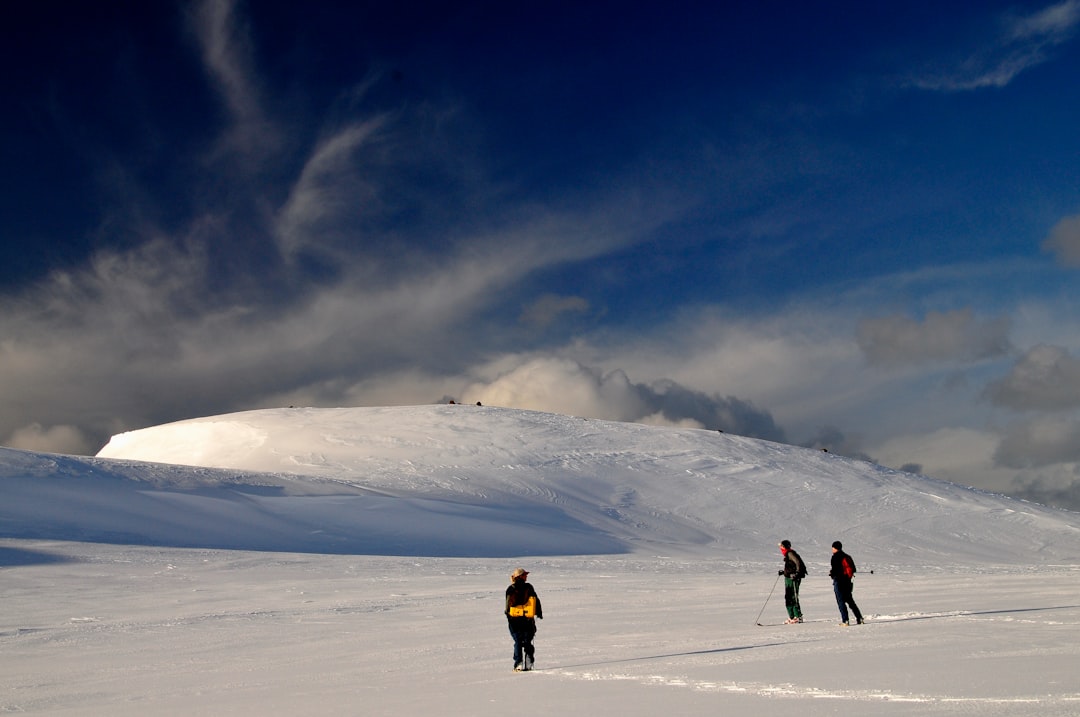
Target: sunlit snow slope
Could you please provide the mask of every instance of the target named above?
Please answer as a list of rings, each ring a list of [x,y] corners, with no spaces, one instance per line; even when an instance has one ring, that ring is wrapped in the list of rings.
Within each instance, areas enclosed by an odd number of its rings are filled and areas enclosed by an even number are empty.
[[[774,559],[776,541],[788,537],[809,554],[828,554],[827,545],[838,538],[876,561],[925,565],[988,563],[1071,564],[1080,553],[1080,516],[816,451],[702,430],[662,428],[480,406],[440,405],[419,407],[261,410],[178,422],[114,436],[96,458],[74,458],[0,449],[0,537],[53,538],[179,546],[394,555],[485,556],[634,553],[711,556],[732,561]]]

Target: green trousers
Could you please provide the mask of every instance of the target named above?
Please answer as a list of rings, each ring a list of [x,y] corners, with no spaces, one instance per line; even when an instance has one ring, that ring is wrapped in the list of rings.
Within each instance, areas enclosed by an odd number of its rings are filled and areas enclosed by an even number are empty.
[[[789,618],[802,618],[802,613],[799,601],[799,590],[801,579],[789,577],[785,576],[785,605]]]

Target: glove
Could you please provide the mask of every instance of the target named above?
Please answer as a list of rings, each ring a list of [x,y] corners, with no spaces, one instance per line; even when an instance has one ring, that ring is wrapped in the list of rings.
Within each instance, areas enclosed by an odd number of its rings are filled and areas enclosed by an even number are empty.
[[[782,569],[778,571],[778,575],[784,575],[784,569],[783,571]]]

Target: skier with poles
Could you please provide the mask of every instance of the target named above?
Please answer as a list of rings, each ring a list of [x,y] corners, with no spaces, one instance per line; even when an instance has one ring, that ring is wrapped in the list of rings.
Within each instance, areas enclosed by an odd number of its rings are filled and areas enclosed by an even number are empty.
[[[832,552],[830,576],[833,580],[834,592],[841,615],[841,626],[849,626],[849,619],[847,606],[850,605],[857,624],[863,624],[863,617],[853,598],[853,583],[852,579],[856,569],[853,559],[843,551],[841,541],[834,541],[832,545]]]
[[[784,559],[784,566],[777,574],[784,576],[785,590],[785,605],[788,616],[785,624],[795,624],[804,622],[799,599],[799,592],[801,581],[807,574],[805,565],[798,553],[791,546],[791,541],[784,539],[779,545],[780,551]]]
[[[519,567],[511,574],[511,583],[506,590],[505,614],[507,618],[509,631],[514,640],[514,650],[513,654],[515,671],[531,671],[534,660],[535,650],[532,641],[537,629],[535,619],[543,619],[541,604],[536,592],[532,585],[527,582],[528,572]]]

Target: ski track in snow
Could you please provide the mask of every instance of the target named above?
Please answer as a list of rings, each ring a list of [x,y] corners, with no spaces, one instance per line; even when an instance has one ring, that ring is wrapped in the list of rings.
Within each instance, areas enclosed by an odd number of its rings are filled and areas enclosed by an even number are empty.
[[[549,670],[544,674],[584,681],[613,680],[631,681],[646,686],[682,688],[703,692],[740,694],[775,698],[836,700],[854,702],[890,702],[935,705],[1011,706],[1018,705],[1040,707],[1067,706],[1080,702],[1080,693],[1051,697],[1040,696],[999,698],[993,697],[959,697],[940,695],[897,694],[867,690],[832,691],[815,688],[807,688],[788,683],[784,684],[770,683],[760,684],[743,682],[739,684],[698,680],[662,674],[641,676],[614,673],[578,672],[564,670]],[[540,673],[545,671],[533,670]]]

